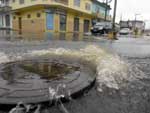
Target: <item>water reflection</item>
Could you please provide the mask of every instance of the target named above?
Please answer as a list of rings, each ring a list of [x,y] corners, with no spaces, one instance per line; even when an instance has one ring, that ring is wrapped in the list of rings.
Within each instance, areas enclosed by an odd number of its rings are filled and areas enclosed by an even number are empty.
[[[42,62],[22,61],[24,62],[19,62],[9,63],[5,65],[0,74],[2,78],[8,82],[8,84],[12,84],[15,83],[15,80],[24,79],[34,79],[38,77],[34,77],[35,75],[40,77],[40,79],[49,79],[47,80],[56,79],[61,79],[63,76],[74,73],[74,72],[79,70],[79,67],[69,65],[69,64],[53,62]]]
[[[73,36],[73,41],[78,41],[79,39],[79,34],[78,33],[74,33]]]
[[[13,84],[15,80],[14,79],[15,74],[13,69],[11,68],[14,67],[13,63],[10,67],[10,65],[5,65],[7,66],[3,69],[3,73],[1,75],[3,79],[7,81],[7,84]]]
[[[93,37],[91,36],[86,36],[82,33],[67,33],[63,32],[57,33],[48,32],[42,33],[29,33],[18,31],[4,30],[0,30],[0,41],[1,39],[9,41],[18,40],[26,40],[30,41],[35,40],[43,40],[47,41],[52,40],[58,40],[73,41],[82,41],[88,38],[90,39]]]
[[[58,34],[58,36],[59,38],[57,39],[62,40],[66,40],[65,37],[66,39],[66,34],[65,33],[62,33]]]

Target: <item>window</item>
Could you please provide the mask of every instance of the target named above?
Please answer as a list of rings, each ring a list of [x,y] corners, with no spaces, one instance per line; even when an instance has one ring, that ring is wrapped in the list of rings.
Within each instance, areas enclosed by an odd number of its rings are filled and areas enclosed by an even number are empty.
[[[91,5],[88,3],[85,4],[85,9],[87,10],[91,10]]]
[[[84,32],[89,32],[89,28],[90,22],[89,20],[84,20]]]
[[[80,0],[74,0],[74,6],[76,6],[80,7]]]
[[[27,18],[31,18],[31,15],[29,14],[28,13]]]
[[[66,15],[62,15],[61,13],[60,18],[60,30],[62,31],[66,31]]]
[[[40,13],[37,13],[37,16],[38,18],[42,16],[41,15]]]
[[[20,5],[21,4],[24,4],[24,0],[19,0]]]

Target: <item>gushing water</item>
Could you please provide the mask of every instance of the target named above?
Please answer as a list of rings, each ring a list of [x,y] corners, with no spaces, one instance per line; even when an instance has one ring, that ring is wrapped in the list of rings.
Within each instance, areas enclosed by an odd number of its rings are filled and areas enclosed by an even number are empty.
[[[53,55],[69,57],[73,58],[77,58],[81,60],[81,61],[83,60],[89,62],[89,65],[95,66],[93,67],[96,68],[97,72],[97,82],[98,88],[97,86],[98,91],[102,92],[103,90],[103,86],[110,88],[112,88],[118,90],[127,83],[125,82],[133,81],[139,79],[141,79],[145,77],[143,73],[136,67],[134,67],[130,66],[130,64],[122,60],[121,60],[119,56],[110,54],[108,53],[104,50],[97,46],[91,45],[90,45],[86,47],[86,48],[78,50],[73,50],[61,48],[55,49],[50,48],[49,50],[31,51],[29,52],[31,56],[41,56],[45,55],[46,56]]]
[[[0,63],[2,63],[9,62],[9,58],[8,57],[5,53],[1,52],[0,53],[0,57],[1,55],[0,59]]]
[[[0,53],[1,55],[0,63],[2,63],[14,60],[18,60],[25,59],[27,55],[29,57],[27,58],[37,57],[41,57],[55,56],[60,57],[58,56],[68,57],[73,59],[77,59],[80,61],[86,61],[89,63],[86,65],[92,65],[91,67],[96,69],[97,73],[97,79],[98,91],[102,92],[103,90],[103,86],[110,88],[112,88],[118,90],[118,89],[126,84],[126,82],[135,80],[140,79],[141,79],[146,76],[136,67],[132,68],[129,63],[125,62],[126,61],[121,60],[119,56],[110,54],[104,50],[97,46],[93,45],[89,45],[83,49],[75,50],[61,48],[53,49],[55,48],[50,48],[47,50],[37,50],[29,51],[26,53],[22,54],[9,58],[6,54],[2,53]]]
[[[56,99],[54,100],[56,100],[55,105],[56,105],[60,108],[59,109],[63,111],[63,113],[70,113],[68,111],[63,104],[61,100],[61,98],[67,97],[66,96],[66,95],[67,94],[68,99],[70,99],[71,98],[70,93],[71,92],[66,90],[66,85],[64,84],[58,84],[57,88],[55,89],[54,89],[50,87],[49,88],[49,94],[50,100]],[[59,95],[60,90],[65,90],[65,91],[66,94],[63,94],[65,93],[62,94],[60,93]],[[52,104],[51,100],[50,103]]]

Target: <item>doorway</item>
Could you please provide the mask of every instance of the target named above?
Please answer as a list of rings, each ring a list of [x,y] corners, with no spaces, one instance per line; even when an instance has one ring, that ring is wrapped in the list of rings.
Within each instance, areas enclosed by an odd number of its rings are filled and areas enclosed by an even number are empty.
[[[84,32],[89,32],[89,28],[90,22],[89,20],[84,20]]]
[[[77,32],[79,31],[79,18],[74,18],[74,31]]]
[[[22,17],[19,17],[18,20],[19,33],[20,34],[22,34]]]

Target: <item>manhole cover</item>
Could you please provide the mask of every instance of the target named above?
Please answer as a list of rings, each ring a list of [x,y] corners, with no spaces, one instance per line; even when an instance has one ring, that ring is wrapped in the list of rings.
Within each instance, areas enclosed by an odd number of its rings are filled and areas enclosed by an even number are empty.
[[[60,95],[64,95],[64,97],[69,93],[72,95],[91,85],[95,79],[95,72],[89,67],[84,64],[72,61],[71,59],[65,59],[47,58],[45,59],[36,59],[20,61],[6,63],[0,65],[0,104],[16,104],[21,101],[25,103],[36,103],[48,101],[51,101],[55,99],[54,94],[54,93],[59,97]]]

